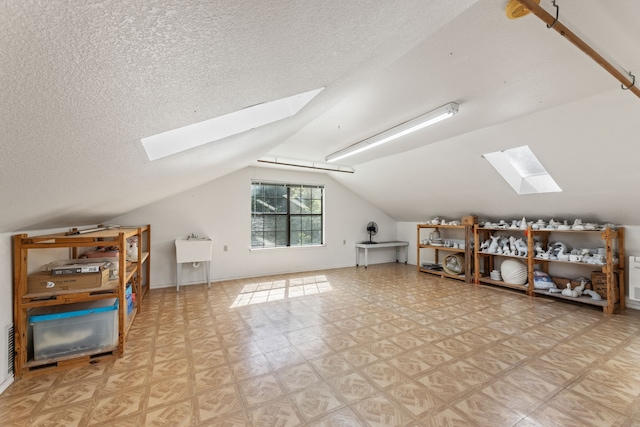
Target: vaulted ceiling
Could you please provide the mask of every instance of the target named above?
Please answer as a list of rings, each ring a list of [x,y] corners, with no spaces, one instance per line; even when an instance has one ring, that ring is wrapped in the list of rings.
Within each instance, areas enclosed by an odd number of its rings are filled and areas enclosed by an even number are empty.
[[[453,100],[461,105],[459,114],[447,121],[338,163],[354,167],[355,174],[331,173],[338,180],[398,220],[417,221],[439,214],[506,215],[527,212],[537,215],[590,215],[593,219],[640,225],[640,204],[635,183],[640,135],[640,101],[604,70],[533,15],[510,21],[505,15],[505,0],[306,1],[89,1],[71,5],[61,1],[8,0],[0,17],[0,171],[1,231],[68,226],[98,222],[215,179],[246,166],[267,155],[322,162],[327,155]],[[319,87],[326,89],[294,117],[150,163],[140,143],[141,138]],[[559,0],[560,20],[626,71],[640,71],[640,15],[635,1]],[[481,158],[481,154],[528,143],[565,191],[554,195],[517,196]],[[545,10],[554,10],[549,0],[540,1]]]

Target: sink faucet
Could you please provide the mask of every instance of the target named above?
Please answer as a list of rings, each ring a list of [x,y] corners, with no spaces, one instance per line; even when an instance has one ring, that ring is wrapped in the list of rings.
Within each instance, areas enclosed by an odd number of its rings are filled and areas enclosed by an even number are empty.
[[[199,237],[194,233],[192,233],[189,237],[188,235],[188,239],[196,239]]]

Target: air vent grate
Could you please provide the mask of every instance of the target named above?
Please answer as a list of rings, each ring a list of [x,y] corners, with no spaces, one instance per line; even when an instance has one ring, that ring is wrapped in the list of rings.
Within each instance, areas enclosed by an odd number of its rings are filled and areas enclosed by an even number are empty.
[[[8,366],[7,371],[8,375],[12,375],[14,371],[15,349],[15,343],[14,326],[9,324],[6,328],[7,334],[7,341],[8,345],[7,346],[8,350],[7,365]]]

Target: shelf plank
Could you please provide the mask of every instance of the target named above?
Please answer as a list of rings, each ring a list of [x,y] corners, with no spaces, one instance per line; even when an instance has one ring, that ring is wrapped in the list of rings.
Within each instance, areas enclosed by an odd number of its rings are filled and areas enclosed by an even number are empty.
[[[482,283],[494,285],[523,291],[528,291],[528,285],[526,284],[524,285],[510,284],[503,281],[498,281],[491,279],[488,277],[480,277],[479,280]]]
[[[431,274],[439,276],[445,278],[450,278],[463,281],[465,280],[465,276],[464,274],[460,275],[453,275],[449,274],[442,270],[432,270],[421,267],[420,266],[420,271],[422,272]]]
[[[595,300],[590,297],[586,296],[581,296],[576,298],[570,297],[565,296],[560,293],[552,293],[545,290],[538,289],[534,289],[534,293],[537,295],[542,295],[559,299],[576,302],[597,306],[602,307],[607,307],[608,303],[606,299],[600,300]]]
[[[477,254],[483,256],[496,256],[512,258],[523,260],[527,260],[529,258],[525,256],[513,255],[505,254],[501,254],[485,252],[477,251]]]
[[[455,248],[440,246],[428,245],[420,244],[419,247],[421,249],[432,249],[448,251],[450,252],[465,253],[465,249]]]

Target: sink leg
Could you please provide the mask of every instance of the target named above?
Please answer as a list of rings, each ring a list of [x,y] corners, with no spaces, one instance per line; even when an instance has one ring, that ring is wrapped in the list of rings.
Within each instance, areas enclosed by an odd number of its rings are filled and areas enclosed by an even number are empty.
[[[176,268],[176,290],[179,291],[180,283],[180,279],[182,267],[182,263],[177,263]]]
[[[211,286],[210,269],[210,261],[206,261],[205,264],[207,280],[208,284],[208,285],[209,290]]]

